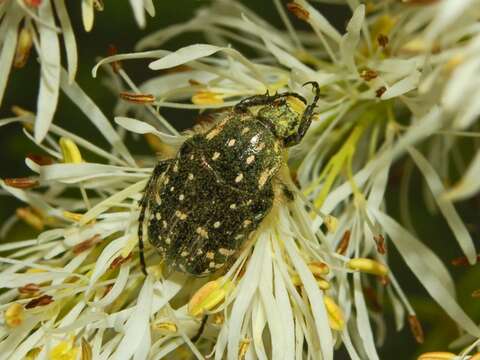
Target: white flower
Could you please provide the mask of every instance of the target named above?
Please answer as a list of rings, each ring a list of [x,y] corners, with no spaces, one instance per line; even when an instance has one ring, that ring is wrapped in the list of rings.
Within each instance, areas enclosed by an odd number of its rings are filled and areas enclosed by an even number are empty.
[[[65,89],[67,94],[89,117],[112,147],[110,153],[55,125],[50,128],[49,144],[42,147],[54,159],[47,165],[27,159],[26,163],[38,176],[30,179],[7,179],[0,183],[5,191],[27,203],[31,207],[19,217],[27,221],[36,216],[36,221],[52,228],[40,233],[36,239],[3,243],[0,252],[14,252],[0,259],[0,279],[3,287],[9,289],[0,296],[5,321],[1,329],[9,334],[0,341],[1,354],[20,358],[30,353],[49,354],[64,351],[73,357],[81,347],[90,350],[94,359],[101,354],[107,358],[148,357],[158,359],[186,343],[197,356],[213,351],[218,359],[227,353],[234,357],[241,353],[265,352],[269,345],[263,343],[262,333],[266,330],[272,335],[274,354],[288,354],[289,358],[302,351],[305,342],[312,357],[320,351],[328,358],[332,358],[334,338],[350,336],[345,327],[344,307],[350,306],[348,296],[344,305],[337,303],[349,269],[349,260],[318,243],[318,234],[300,198],[276,206],[252,242],[243,249],[234,265],[222,277],[212,276],[209,283],[176,272],[163,279],[158,257],[152,248],[147,249],[150,276],[145,279],[141,272],[137,251],[138,202],[152,167],[138,167],[117,133],[100,111],[75,83]],[[145,123],[128,118],[116,118],[117,123],[137,133],[149,133],[177,147],[182,139],[162,133]],[[210,315],[198,348],[189,340],[198,330],[204,312]],[[80,148],[105,159],[111,164],[87,163]],[[15,122],[33,124],[34,117],[29,114],[1,121],[0,126]],[[69,194],[72,188],[80,191],[83,200],[76,200]],[[142,160],[153,166],[154,157]],[[197,295],[192,294],[203,285]],[[27,189],[38,186],[41,190]]]
[[[0,71],[2,75],[0,79],[0,105],[7,86],[8,76],[12,68],[22,68],[28,59],[32,48],[36,51],[41,68],[41,72],[37,103],[35,129],[34,134],[36,142],[41,142],[45,137],[53,118],[57,105],[60,87],[62,82],[72,83],[76,75],[78,64],[77,46],[74,33],[64,0],[5,0],[0,3]],[[90,31],[93,25],[95,7],[99,11],[103,9],[102,0],[81,0],[82,16],[85,30]],[[153,17],[155,10],[151,0],[130,0],[137,21],[140,27],[145,27],[145,9]],[[65,50],[68,69],[68,75],[65,79],[61,79],[61,52],[62,42]]]
[[[322,224],[327,213],[336,216],[341,231],[327,234],[326,243],[338,247],[348,230],[350,241],[345,250],[348,257],[377,257],[382,263],[387,261],[377,242],[384,236],[391,241],[429,293],[463,329],[474,336],[480,330],[455,302],[455,287],[447,268],[429,248],[385,213],[385,199],[390,169],[395,162],[406,156],[410,157],[408,169],[415,165],[427,181],[422,194],[430,207],[437,206],[449,225],[460,247],[472,265],[476,262],[476,250],[471,237],[451,201],[473,195],[480,189],[476,178],[480,161],[480,149],[457,187],[447,190],[443,184],[449,177],[448,169],[458,156],[455,144],[459,136],[478,137],[471,129],[478,120],[477,83],[480,79],[476,69],[478,40],[478,1],[436,1],[426,4],[390,2],[388,12],[396,16],[385,15],[382,1],[371,3],[368,9],[363,5],[352,7],[353,15],[343,35],[328,23],[327,19],[305,0],[288,3],[288,9],[311,26],[314,33],[295,32],[279,2],[274,2],[286,23],[287,32],[278,31],[240,4],[217,0],[211,8],[200,10],[196,17],[183,24],[160,30],[139,42],[138,49],[158,47],[175,35],[189,31],[202,31],[211,43],[190,45],[174,52],[155,50],[115,56],[103,62],[126,59],[153,58],[150,68],[154,70],[182,67],[179,71],[152,78],[139,87],[139,92],[155,95],[157,107],[208,109],[234,104],[238,98],[267,91],[290,90],[310,96],[301,86],[306,81],[317,81],[322,87],[324,95],[318,106],[318,120],[313,123],[302,144],[291,152],[292,162],[298,168],[297,177],[307,198],[323,214],[314,219],[314,228]],[[366,353],[369,358],[377,357],[368,315],[361,317],[359,329],[365,349],[357,349],[345,344],[351,355]],[[391,274],[393,290],[387,296],[399,296],[419,341],[422,337],[416,324],[414,311]],[[407,226],[411,223],[408,200],[409,172],[401,183],[401,201],[402,219]],[[120,102],[117,113],[132,111],[140,118],[150,118],[146,108]],[[259,55],[248,60],[231,46],[225,46],[231,42],[248,46]],[[358,311],[364,302],[361,292],[355,302]],[[397,325],[400,329],[404,322],[399,314]],[[414,148],[421,144],[425,155]],[[370,321],[380,319],[372,315]]]
[[[81,350],[106,359],[179,357],[186,348],[197,357],[238,358],[333,358],[335,346],[342,343],[352,358],[378,359],[377,348],[385,338],[385,326],[381,308],[385,296],[392,305],[398,331],[407,319],[417,342],[423,341],[423,332],[416,313],[388,265],[389,247],[394,246],[431,296],[471,339],[480,337],[480,330],[456,302],[455,285],[444,263],[415,234],[414,228],[407,230],[389,215],[385,197],[393,164],[404,158],[408,163],[400,186],[402,222],[410,227],[408,196],[411,169],[416,165],[425,180],[424,201],[440,210],[470,265],[478,260],[474,243],[451,201],[475,194],[480,189],[474,182],[480,149],[459,185],[450,190],[444,188],[451,164],[456,165],[456,136],[473,137],[478,114],[474,95],[478,94],[475,50],[479,43],[478,1],[437,0],[428,5],[395,1],[353,6],[346,33],[342,34],[306,0],[291,2],[286,8],[311,26],[312,32],[295,32],[280,1],[273,1],[285,22],[287,31],[278,31],[241,4],[219,0],[186,23],[161,30],[139,42],[139,49],[156,46],[185,31],[203,31],[211,44],[194,44],[173,52],[157,50],[111,56],[97,66],[128,59],[151,58],[151,70],[177,69],[153,78],[137,87],[120,66],[110,69],[107,84],[124,99],[116,108],[117,130],[63,69],[58,73],[62,90],[87,116],[110,145],[107,150],[52,124],[42,147],[51,158],[48,164],[35,158],[25,160],[36,177],[1,181],[3,190],[29,204],[17,212],[17,217],[42,230],[36,239],[1,244],[0,284],[9,290],[0,295],[0,308],[6,311],[1,329],[0,353],[17,358],[38,352],[43,357],[66,353],[73,358]],[[154,157],[133,156],[122,141],[129,133],[145,134],[158,151],[174,153],[187,135],[180,135],[157,110],[166,107],[206,110],[234,105],[243,97],[261,93],[291,90],[310,98],[310,90],[301,86],[307,81],[318,81],[324,92],[315,119],[301,145],[290,152],[290,164],[300,188],[293,201],[280,201],[257,233],[226,273],[201,280],[164,269],[154,249],[147,247],[148,277],[142,276],[137,251],[138,202],[155,162]],[[0,122],[0,126],[16,122],[34,124],[34,115],[26,113]],[[248,45],[258,55],[249,59],[228,43]],[[197,344],[190,340],[200,330],[203,314],[209,315]],[[104,160],[98,163],[87,162],[90,153]],[[6,234],[15,217],[2,230]]]

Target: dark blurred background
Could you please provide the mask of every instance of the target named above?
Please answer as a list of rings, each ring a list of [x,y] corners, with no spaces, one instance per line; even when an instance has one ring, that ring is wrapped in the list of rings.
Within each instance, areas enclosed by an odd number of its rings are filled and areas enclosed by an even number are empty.
[[[173,2],[169,1],[153,0],[158,14],[153,18],[147,17],[147,27],[142,31],[136,24],[128,0],[104,0],[105,8],[103,12],[96,12],[94,28],[89,34],[85,32],[81,23],[80,2],[67,2],[79,49],[79,69],[76,80],[80,85],[110,119],[119,94],[112,93],[101,84],[102,70],[95,80],[91,75],[91,70],[99,57],[104,57],[110,44],[114,44],[120,53],[132,51],[137,41],[148,33],[175,23],[188,20],[199,7],[208,5],[210,1],[177,0]],[[425,344],[417,345],[407,326],[398,334],[393,327],[394,318],[390,306],[386,303],[383,310],[389,326],[385,345],[380,349],[381,359],[414,359],[421,351],[446,350],[448,345],[458,334],[454,324],[429,297],[394,249],[390,246],[390,264],[417,312],[425,332]],[[415,173],[410,191],[412,218],[421,239],[437,253],[450,267],[458,285],[459,302],[476,322],[480,321],[480,300],[471,299],[471,292],[480,287],[480,266],[469,268],[451,267],[450,260],[461,255],[451,232],[440,214],[431,214],[425,209],[421,195],[421,178]],[[25,154],[40,152],[22,133],[20,124],[0,128],[0,178],[28,176],[30,172],[24,163]],[[31,56],[25,68],[12,71],[3,103],[0,109],[0,118],[12,116],[11,107],[16,104],[28,110],[35,111],[39,72],[35,57]],[[99,145],[105,144],[94,127],[62,94],[54,121],[55,123]],[[477,198],[460,204],[458,208],[462,217],[469,225],[478,244],[480,216],[480,200]],[[403,172],[405,161],[400,159],[392,171],[387,198],[389,212],[398,219],[399,177]],[[278,28],[283,26],[271,0],[252,1],[242,2]],[[342,32],[351,13],[345,7],[315,4]],[[123,63],[125,69],[137,84],[155,75],[144,61],[130,61]],[[189,125],[196,112],[167,110],[165,115],[173,125],[182,128]],[[171,50],[203,40],[201,35],[189,33],[175,38],[162,47]],[[22,204],[10,197],[0,196],[0,224]],[[17,224],[3,241],[28,238],[36,232],[25,225]],[[140,141],[128,143],[134,153],[145,153],[149,151],[140,137]],[[347,359],[346,353],[339,351],[337,359]],[[294,24],[300,27],[306,26],[292,18]]]

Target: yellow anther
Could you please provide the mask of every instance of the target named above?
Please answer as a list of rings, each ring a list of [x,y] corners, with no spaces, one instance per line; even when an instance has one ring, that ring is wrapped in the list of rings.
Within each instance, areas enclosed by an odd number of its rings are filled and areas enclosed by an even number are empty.
[[[23,221],[34,228],[39,231],[42,231],[45,225],[45,222],[43,216],[29,207],[26,207],[22,208],[18,208],[16,211],[16,216]]]
[[[41,273],[46,272],[46,270],[37,268],[30,268],[25,271],[27,273]]]
[[[83,338],[82,337],[81,343],[81,347],[82,353],[81,360],[92,360],[92,358],[93,358],[91,345]]]
[[[17,116],[34,116],[34,113],[23,108],[17,105],[13,105],[11,108],[11,112]]]
[[[219,312],[220,313],[215,313],[213,316],[213,323],[217,325],[220,325],[224,323],[225,319],[225,318],[224,314]]]
[[[72,338],[71,340],[67,341],[62,341],[52,348],[52,349],[49,354],[49,359],[52,360],[76,360],[77,358],[78,351],[78,347],[74,347],[73,340]]]
[[[159,279],[161,278],[163,273],[164,273],[163,264],[158,264],[156,265],[152,265],[147,267],[147,273],[152,275],[155,279]]]
[[[11,328],[19,326],[23,322],[24,316],[24,308],[21,304],[15,303],[14,303],[9,306],[5,312],[5,323]]]
[[[478,352],[472,356],[469,360],[480,360],[480,352]]]
[[[308,65],[311,65],[317,68],[319,68],[324,65],[324,63],[309,52],[304,50],[299,50],[294,53],[295,57],[299,59],[302,62]]]
[[[326,280],[322,279],[318,279],[317,282],[318,285],[320,289],[324,290],[328,290],[331,286],[329,282]]]
[[[191,100],[193,104],[202,105],[210,105],[221,104],[224,102],[221,94],[215,93],[210,91],[206,91],[202,90],[193,95]]]
[[[458,55],[453,56],[444,66],[446,72],[449,73],[450,73],[457,68],[457,66],[461,64],[465,61],[465,57],[461,54],[456,54]]]
[[[391,31],[395,25],[397,21],[396,19],[388,15],[383,15],[379,17],[378,16],[376,23],[374,24],[372,33],[373,39],[376,39],[379,34],[383,34],[388,35]]]
[[[26,354],[24,360],[35,360],[40,352],[41,352],[41,348],[37,347],[32,349]]]
[[[210,310],[220,303],[225,297],[232,286],[230,280],[222,284],[222,278],[216,279],[218,280],[208,282],[204,285],[193,295],[188,304],[188,313],[193,317],[200,316],[206,311]]]
[[[81,163],[82,159],[80,151],[76,144],[70,139],[65,137],[61,137],[59,143],[61,148],[62,156],[63,154],[63,159],[65,163]]]
[[[428,352],[419,356],[417,360],[447,360],[455,358],[456,356],[455,354],[448,352]]]
[[[239,349],[238,358],[242,360],[244,359],[250,345],[251,341],[250,339],[244,339],[240,341]]]
[[[81,221],[83,214],[70,212],[68,211],[63,211],[63,215],[66,219],[71,220],[77,222]]]
[[[130,237],[122,249],[120,253],[120,254],[123,258],[127,258],[132,251],[137,245],[138,243],[138,239],[135,237]]]
[[[328,232],[333,233],[337,230],[338,226],[338,220],[336,217],[329,215],[327,215],[324,220],[325,225],[327,228]]]
[[[299,276],[296,274],[297,275],[293,275],[291,278],[293,285],[297,287],[298,286],[302,286],[303,283],[302,282]]]
[[[384,265],[374,260],[367,258],[355,258],[350,260],[347,264],[350,269],[359,271],[380,276],[384,276],[388,274],[388,268]]]
[[[329,269],[328,265],[322,262],[313,262],[308,264],[308,267],[312,273],[315,277],[319,277],[325,275],[329,273]]]
[[[324,302],[327,312],[330,327],[334,330],[340,331],[343,329],[344,325],[344,319],[342,311],[340,308],[332,298],[328,296],[324,295]]]
[[[14,68],[20,68],[24,67],[29,57],[30,52],[33,44],[31,31],[27,27],[23,27],[20,32],[18,38],[17,46],[13,63]]]
[[[305,109],[306,105],[299,99],[295,97],[289,96],[286,101],[290,108],[290,109],[299,114],[302,114]]]
[[[177,325],[171,322],[167,322],[163,321],[164,322],[157,322],[153,324],[153,329],[171,333],[176,333],[177,331]]]
[[[149,134],[144,134],[145,139],[152,150],[158,153],[167,158],[174,157],[176,153],[176,149],[172,146],[161,141],[156,135],[148,133]]]
[[[416,54],[422,52],[424,52],[427,48],[427,44],[424,39],[417,37],[418,38],[414,38],[403,45],[400,49],[401,52],[412,54]]]

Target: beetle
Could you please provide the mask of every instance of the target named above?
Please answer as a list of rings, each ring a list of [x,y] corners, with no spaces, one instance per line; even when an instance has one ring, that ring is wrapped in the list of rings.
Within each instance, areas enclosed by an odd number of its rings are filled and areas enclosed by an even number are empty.
[[[300,142],[311,124],[314,109],[319,99],[319,85],[315,82],[306,82],[316,90],[313,102],[307,106],[307,101],[298,93],[288,92],[272,95],[258,95],[246,98],[239,102],[208,130],[194,134],[184,141],[174,158],[162,161],[157,164],[145,188],[140,204],[138,235],[142,271],[147,274],[143,250],[143,228],[146,224],[149,242],[155,247],[170,269],[176,270],[196,276],[206,276],[224,267],[232,257],[253,234],[272,207],[275,195],[273,181],[284,161],[283,150]]]

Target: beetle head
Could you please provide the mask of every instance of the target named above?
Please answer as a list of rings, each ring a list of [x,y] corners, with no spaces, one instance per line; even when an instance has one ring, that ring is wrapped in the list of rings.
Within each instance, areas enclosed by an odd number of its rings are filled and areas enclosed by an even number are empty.
[[[276,137],[283,140],[286,145],[292,137],[294,137],[299,133],[301,138],[310,124],[314,109],[319,98],[319,85],[315,82],[309,82],[303,85],[312,84],[315,90],[315,96],[313,102],[307,106],[306,100],[300,95],[296,93],[285,93],[272,96],[272,102],[264,106],[257,112],[260,119],[267,124]],[[302,125],[307,127],[302,130]]]

